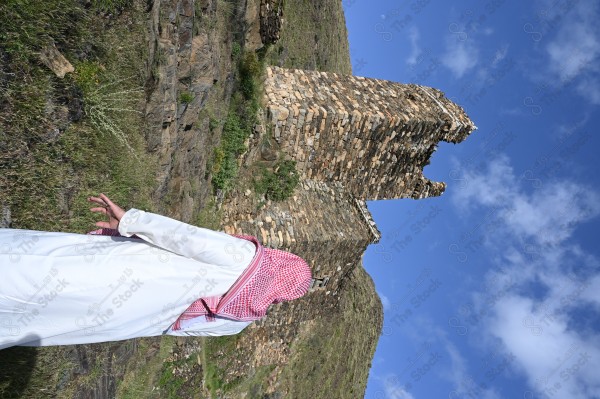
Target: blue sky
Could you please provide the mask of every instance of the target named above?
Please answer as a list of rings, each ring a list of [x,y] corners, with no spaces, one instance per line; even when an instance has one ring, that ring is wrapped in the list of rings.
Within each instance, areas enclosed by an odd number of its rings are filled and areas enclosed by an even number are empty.
[[[444,196],[415,201],[410,199],[367,202],[383,236],[379,244],[369,246],[363,260],[384,303],[384,326],[369,376],[366,397],[379,399],[448,398],[523,398],[600,398],[600,252],[598,244],[600,201],[597,127],[600,123],[600,34],[597,22],[600,17],[599,1],[536,0],[529,2],[499,0],[442,2],[429,0],[393,1],[343,0],[354,75],[436,87],[464,108],[478,128],[465,142],[455,145],[442,142],[424,173],[432,180],[448,183]]]

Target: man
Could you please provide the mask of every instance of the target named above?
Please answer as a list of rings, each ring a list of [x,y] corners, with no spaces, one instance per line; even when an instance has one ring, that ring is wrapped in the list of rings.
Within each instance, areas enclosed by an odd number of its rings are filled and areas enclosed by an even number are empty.
[[[106,215],[109,221],[95,223],[100,229],[87,235],[0,228],[0,349],[16,345],[31,346],[64,345],[111,341],[164,334],[175,335],[226,335],[238,333],[252,321],[264,317],[270,304],[299,298],[307,292],[311,281],[311,273],[308,264],[298,256],[287,252],[263,247],[253,236],[235,236],[190,225],[159,215],[132,208],[126,212],[104,195],[87,199],[98,205],[90,210]]]

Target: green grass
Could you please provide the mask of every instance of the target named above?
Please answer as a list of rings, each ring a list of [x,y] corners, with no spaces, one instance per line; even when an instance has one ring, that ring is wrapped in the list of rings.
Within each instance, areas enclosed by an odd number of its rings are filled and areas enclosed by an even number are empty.
[[[158,383],[161,389],[161,394],[163,398],[176,399],[180,397],[178,393],[179,389],[185,384],[184,380],[173,375],[173,368],[182,364],[179,362],[167,362],[169,361],[163,363],[162,375],[161,376]]]
[[[197,226],[206,228],[214,230],[220,230],[221,226],[221,219],[223,211],[222,209],[217,209],[215,201],[213,197],[199,212],[195,220],[195,225]]]
[[[255,369],[249,374],[243,377],[239,377],[227,384],[224,384],[219,393],[226,394],[228,398],[245,397],[249,399],[261,399],[270,397],[266,392],[268,385],[267,381],[271,373],[276,367],[276,365],[267,365],[263,366],[260,366]]]
[[[300,179],[299,173],[296,169],[296,162],[291,160],[283,160],[276,163],[272,170],[265,168],[263,169],[261,178],[255,181],[255,189],[258,194],[264,194],[266,198],[275,201],[282,201],[292,196],[294,190],[299,183]]]
[[[146,338],[137,340],[138,348],[135,354],[128,363],[127,369],[122,379],[118,382],[117,393],[117,397],[123,399],[154,398],[159,398],[160,393],[153,388],[158,384],[158,377],[162,368],[164,359],[168,357],[175,343],[175,338],[171,336],[162,336],[160,339],[160,346],[158,352],[151,356],[147,356],[152,344],[156,342],[156,338]]]
[[[209,119],[209,128],[211,132],[216,130],[219,126],[221,121],[213,116],[210,116]]]
[[[223,387],[223,382],[221,377],[224,373],[224,371],[217,368],[217,366],[209,363],[205,366],[204,373],[204,379],[206,388],[208,389],[212,397],[216,397],[217,391]]]
[[[245,101],[253,105],[253,103],[258,102],[258,96],[261,94],[259,90],[260,79],[264,69],[264,63],[259,60],[259,57],[256,52],[251,51],[247,51],[239,62],[238,71],[239,69],[240,90],[242,93]]]
[[[0,24],[3,28],[1,48],[11,55],[3,69],[16,77],[2,82],[5,90],[0,90],[0,170],[0,202],[10,205],[14,227],[54,231],[88,232],[99,218],[89,211],[88,196],[104,192],[122,207],[134,206],[152,209],[150,195],[156,162],[146,154],[143,133],[139,127],[144,125],[140,113],[143,99],[140,90],[144,83],[145,27],[142,14],[132,14],[133,25],[128,26],[116,24],[108,29],[95,19],[95,10],[83,10],[76,1],[52,0],[45,2],[12,0],[0,6]],[[67,59],[72,61],[76,71],[60,79],[37,61],[35,54],[51,34]],[[68,107],[67,101],[80,101],[80,119],[57,127],[47,108]],[[90,44],[86,48],[95,49],[87,54],[87,59],[79,60],[81,42]],[[49,139],[47,133],[62,128],[57,138]],[[130,39],[124,42],[122,38],[126,33]]]
[[[284,20],[279,41],[275,43],[268,56],[268,63],[288,68],[294,68],[352,74],[352,69],[350,59],[347,32],[341,1],[333,0],[312,1],[308,0],[285,0],[283,10]]]
[[[188,92],[181,92],[179,98],[179,103],[184,104],[188,104],[192,102],[194,98],[194,96],[192,93]]]
[[[53,384],[56,384],[62,377],[69,374],[74,365],[62,355],[62,349],[58,347],[50,347],[43,351],[33,347],[13,347],[0,351],[0,398],[55,398]],[[71,391],[68,387],[63,390],[65,397],[69,397]]]
[[[157,377],[157,385],[160,397],[171,399],[187,397],[199,398],[204,397],[218,398],[222,393],[231,391],[237,384],[239,380],[227,383],[224,382],[227,366],[222,364],[221,360],[223,353],[233,353],[237,340],[237,336],[224,336],[220,337],[200,337],[202,343],[200,353],[194,352],[187,359],[181,355],[169,354],[161,352],[157,357],[162,359],[162,365],[158,371],[155,367],[152,371]],[[139,371],[143,372],[147,370],[143,368]],[[173,344],[168,347],[173,349]],[[233,359],[228,359],[233,363]],[[150,397],[146,395],[140,397]]]
[[[232,59],[237,60],[241,54],[242,50],[240,43],[234,42],[232,46]]]
[[[144,90],[142,86],[131,86],[132,77],[121,78],[106,71],[99,62],[85,61],[77,64],[74,77],[76,84],[82,90],[85,107],[85,114],[88,120],[95,130],[111,137],[106,137],[107,140],[115,139],[128,150],[132,156],[137,157],[136,151],[130,145],[127,137],[125,121],[135,120],[135,114],[141,115],[144,113],[134,107],[141,101]]]
[[[229,392],[239,383],[240,379],[236,379],[235,381],[225,382],[225,378],[226,370],[237,360],[236,356],[230,356],[235,353],[236,345],[240,337],[239,335],[231,335],[216,337],[207,337],[204,339],[203,352],[203,362],[205,369],[205,385],[210,392],[212,398],[218,398],[220,393]]]
[[[143,97],[139,91],[146,81],[146,25],[143,1],[120,2],[129,6],[120,10],[122,21],[107,26],[107,18],[99,14],[101,3],[96,1],[89,10],[76,0],[7,0],[0,4],[0,156],[0,203],[10,206],[13,228],[84,233],[96,228],[95,222],[102,218],[90,212],[87,197],[103,192],[124,208],[134,206],[150,210],[154,209],[150,194],[154,187],[156,161],[146,153],[143,128],[144,122],[139,112],[143,109]],[[88,359],[90,373],[78,376],[73,374],[74,365],[66,347],[10,348],[0,353],[0,397],[55,397],[58,391],[62,397],[73,397],[78,383],[82,388],[95,386],[105,369],[110,344],[85,353],[99,353]],[[52,42],[74,67],[75,71],[60,79],[37,59],[40,49]],[[112,369],[115,373],[124,364],[115,364]]]
[[[280,378],[281,390],[287,393],[287,397],[302,398],[349,398],[364,397],[370,364],[366,363],[373,358],[383,321],[383,310],[379,298],[372,295],[374,288],[372,280],[361,265],[357,265],[353,273],[347,277],[346,286],[339,291],[339,305],[334,311],[315,320],[312,328],[294,342],[291,348],[291,357]]]
[[[226,193],[232,189],[238,174],[238,157],[246,151],[246,141],[251,135],[256,122],[260,98],[262,91],[261,81],[265,68],[264,53],[246,52],[239,59],[236,79],[238,90],[233,96],[228,114],[225,120],[219,146],[215,147],[210,166],[212,173],[212,183],[215,190],[222,190]]]
[[[0,46],[11,58],[12,69],[22,76],[31,74],[38,67],[32,62],[38,58],[36,54],[43,47],[54,41],[59,48],[64,46],[73,45],[75,37],[86,40],[88,36],[85,26],[89,21],[89,16],[79,2],[74,0],[47,0],[43,1],[31,0],[4,0],[0,5]]]
[[[245,141],[249,134],[248,128],[243,126],[239,116],[235,113],[231,112],[227,117],[223,127],[223,131],[220,145],[214,149],[212,165],[212,183],[215,189],[220,189],[228,192],[232,187],[234,180],[238,173],[237,157],[246,150]]]
[[[120,12],[127,7],[131,6],[132,0],[92,0],[92,4],[94,8],[98,10],[103,12],[114,13]]]

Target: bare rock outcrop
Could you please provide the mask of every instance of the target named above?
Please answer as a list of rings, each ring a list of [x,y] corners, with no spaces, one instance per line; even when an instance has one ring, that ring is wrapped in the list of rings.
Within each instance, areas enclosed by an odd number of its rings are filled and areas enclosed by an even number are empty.
[[[218,19],[217,0],[207,0],[196,2],[189,0],[155,0],[151,13],[149,43],[150,57],[148,65],[153,80],[148,83],[146,114],[149,128],[146,135],[148,149],[159,154],[160,162],[157,188],[154,195],[157,203],[165,204],[162,212],[189,223],[196,211],[202,207],[211,192],[210,184],[206,178],[206,165],[211,152],[206,150],[213,145],[213,137],[209,127],[210,112],[215,112],[217,117],[227,110],[209,109],[210,102],[227,103],[232,89],[231,71],[232,67],[229,57],[231,53],[231,37],[222,35],[226,33],[210,27],[206,21]]]
[[[40,54],[40,58],[41,62],[54,72],[56,76],[60,78],[64,78],[65,74],[74,71],[74,67],[72,65],[60,52],[57,48],[53,40],[41,50]]]
[[[9,228],[11,225],[12,220],[11,219],[11,213],[10,209],[8,205],[2,204],[0,207],[0,228]]]
[[[261,0],[260,7],[260,33],[263,43],[270,44],[277,42],[280,37],[282,21],[283,21],[283,0]]]

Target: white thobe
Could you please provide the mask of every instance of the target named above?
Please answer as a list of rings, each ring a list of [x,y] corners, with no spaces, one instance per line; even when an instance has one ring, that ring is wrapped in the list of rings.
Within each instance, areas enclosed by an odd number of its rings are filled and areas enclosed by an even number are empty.
[[[118,230],[122,237],[15,229],[0,229],[0,349],[16,345],[31,346],[65,345],[113,341],[166,334],[183,336],[190,335],[209,335],[213,336],[236,334],[250,323],[218,318],[213,322],[206,322],[204,316],[184,321],[182,330],[172,331],[172,324],[189,305],[200,297],[224,294],[250,263],[257,249],[252,242],[223,233],[190,225],[167,217],[131,208],[121,219]],[[128,238],[135,234],[143,240]]]

